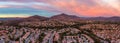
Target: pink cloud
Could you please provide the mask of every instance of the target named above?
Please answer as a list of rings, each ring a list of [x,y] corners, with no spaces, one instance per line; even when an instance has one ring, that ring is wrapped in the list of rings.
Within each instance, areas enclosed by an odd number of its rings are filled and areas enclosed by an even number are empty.
[[[111,7],[101,6],[102,5],[98,4],[98,1],[94,0],[83,0],[85,1],[81,0],[25,0],[27,1],[23,0],[13,0],[11,1],[22,2],[39,2],[40,3],[41,2],[47,4],[49,4],[49,6],[35,5],[30,5],[29,7],[37,9],[41,9],[50,11],[62,13],[73,14],[81,16],[95,16],[93,17],[98,16],[120,16],[120,11],[118,11],[118,10]]]
[[[89,4],[83,3],[79,3],[78,1],[74,0],[69,0],[71,1],[65,0],[59,0],[61,1],[56,1],[50,2],[48,3],[57,8],[57,10],[63,11],[65,13],[73,14],[85,16],[116,16],[120,16],[119,13],[120,15],[120,12],[113,8],[109,7],[109,8],[105,6],[101,6],[95,2],[93,0],[91,0],[95,3],[97,4],[95,4],[91,6],[87,5]],[[105,14],[106,14],[107,15],[105,15]]]

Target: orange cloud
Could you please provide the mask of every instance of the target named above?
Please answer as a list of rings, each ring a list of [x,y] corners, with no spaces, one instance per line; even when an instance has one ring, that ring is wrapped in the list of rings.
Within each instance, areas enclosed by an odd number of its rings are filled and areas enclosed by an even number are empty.
[[[97,6],[88,7],[90,6],[85,6],[81,8],[77,8],[77,10],[75,7],[75,12],[79,14],[82,14],[84,16],[120,16],[119,14],[120,14],[117,10],[112,9],[103,7]],[[74,10],[73,9],[73,11],[74,11]]]
[[[64,1],[66,0],[60,0],[62,1],[51,2],[50,4],[55,7],[58,9],[56,10],[60,10],[66,13],[70,13],[78,15],[86,16],[120,16],[119,13],[120,15],[120,12],[115,9],[114,9],[110,7],[109,8],[105,6],[100,6],[100,5],[96,3],[95,5],[90,5],[92,6],[85,4],[87,3],[79,3],[79,2],[75,0],[67,1],[69,0]]]

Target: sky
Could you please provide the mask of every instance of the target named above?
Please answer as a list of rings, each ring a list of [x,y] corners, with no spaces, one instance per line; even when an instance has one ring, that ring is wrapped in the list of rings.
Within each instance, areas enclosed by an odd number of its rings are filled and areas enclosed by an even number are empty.
[[[0,17],[26,17],[30,16],[35,15],[45,16],[48,17],[60,14],[61,13],[69,14],[70,15],[74,15],[82,17],[97,17],[102,16],[107,17],[116,16],[120,16],[120,0],[0,0]]]

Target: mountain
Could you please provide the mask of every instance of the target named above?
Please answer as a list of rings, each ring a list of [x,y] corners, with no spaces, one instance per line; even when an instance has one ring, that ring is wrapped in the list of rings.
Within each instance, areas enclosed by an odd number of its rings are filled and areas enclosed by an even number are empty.
[[[31,16],[27,18],[24,18],[23,21],[40,21],[47,20],[49,18],[37,15],[33,15],[35,16]]]
[[[68,15],[63,13],[61,14],[50,17],[52,18],[49,19],[53,20],[57,20],[68,21],[72,21],[70,20],[74,21],[83,20],[79,18],[81,17],[79,17],[72,15]]]
[[[42,19],[47,19],[47,17],[40,16],[38,15],[33,15],[35,16],[31,16],[27,18],[37,19],[44,20]]]
[[[87,20],[101,21],[120,21],[120,17],[115,16],[111,17],[79,17],[72,15],[68,15],[63,13],[58,15],[57,15],[50,17],[50,18],[37,15],[32,16],[25,18],[0,18],[0,20],[4,20],[4,25],[16,25],[22,22],[40,22],[49,20],[50,22],[56,22],[56,19],[58,21],[63,21],[67,22],[71,21],[69,22],[74,21],[72,22],[76,21],[74,22],[78,21],[77,22],[84,20],[84,21]],[[54,20],[55,20],[55,21],[54,21]]]
[[[83,18],[81,18],[85,20],[89,20],[102,21],[120,21],[120,17],[116,16],[112,16],[114,17],[95,17]]]
[[[116,16],[112,16],[114,17],[107,18],[107,20],[114,21],[120,21],[120,17]]]
[[[49,19],[46,17],[35,15],[33,16],[28,17],[26,18],[16,19],[12,18],[15,20],[8,20],[4,21],[4,25],[16,25],[23,22],[38,22],[43,21]]]

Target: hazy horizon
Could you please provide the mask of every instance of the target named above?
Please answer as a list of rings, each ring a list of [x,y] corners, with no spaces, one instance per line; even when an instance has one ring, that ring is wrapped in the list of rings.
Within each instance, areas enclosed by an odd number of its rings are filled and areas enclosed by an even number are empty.
[[[19,16],[15,15],[8,15],[10,16],[3,15],[5,16],[0,16],[0,18],[27,18],[32,16],[36,16],[34,15],[20,15],[22,16],[18,15]],[[114,17],[120,17],[120,16],[107,16],[109,17],[105,16],[95,16],[98,17],[107,17],[105,18]],[[49,16],[40,15],[36,15],[39,16],[51,18],[49,17],[57,16],[55,15]],[[72,15],[71,16],[83,17],[88,18],[92,18],[88,16],[89,17],[85,16],[82,16]],[[63,13],[59,14],[56,15],[60,15]],[[68,15],[70,14],[65,14]]]

